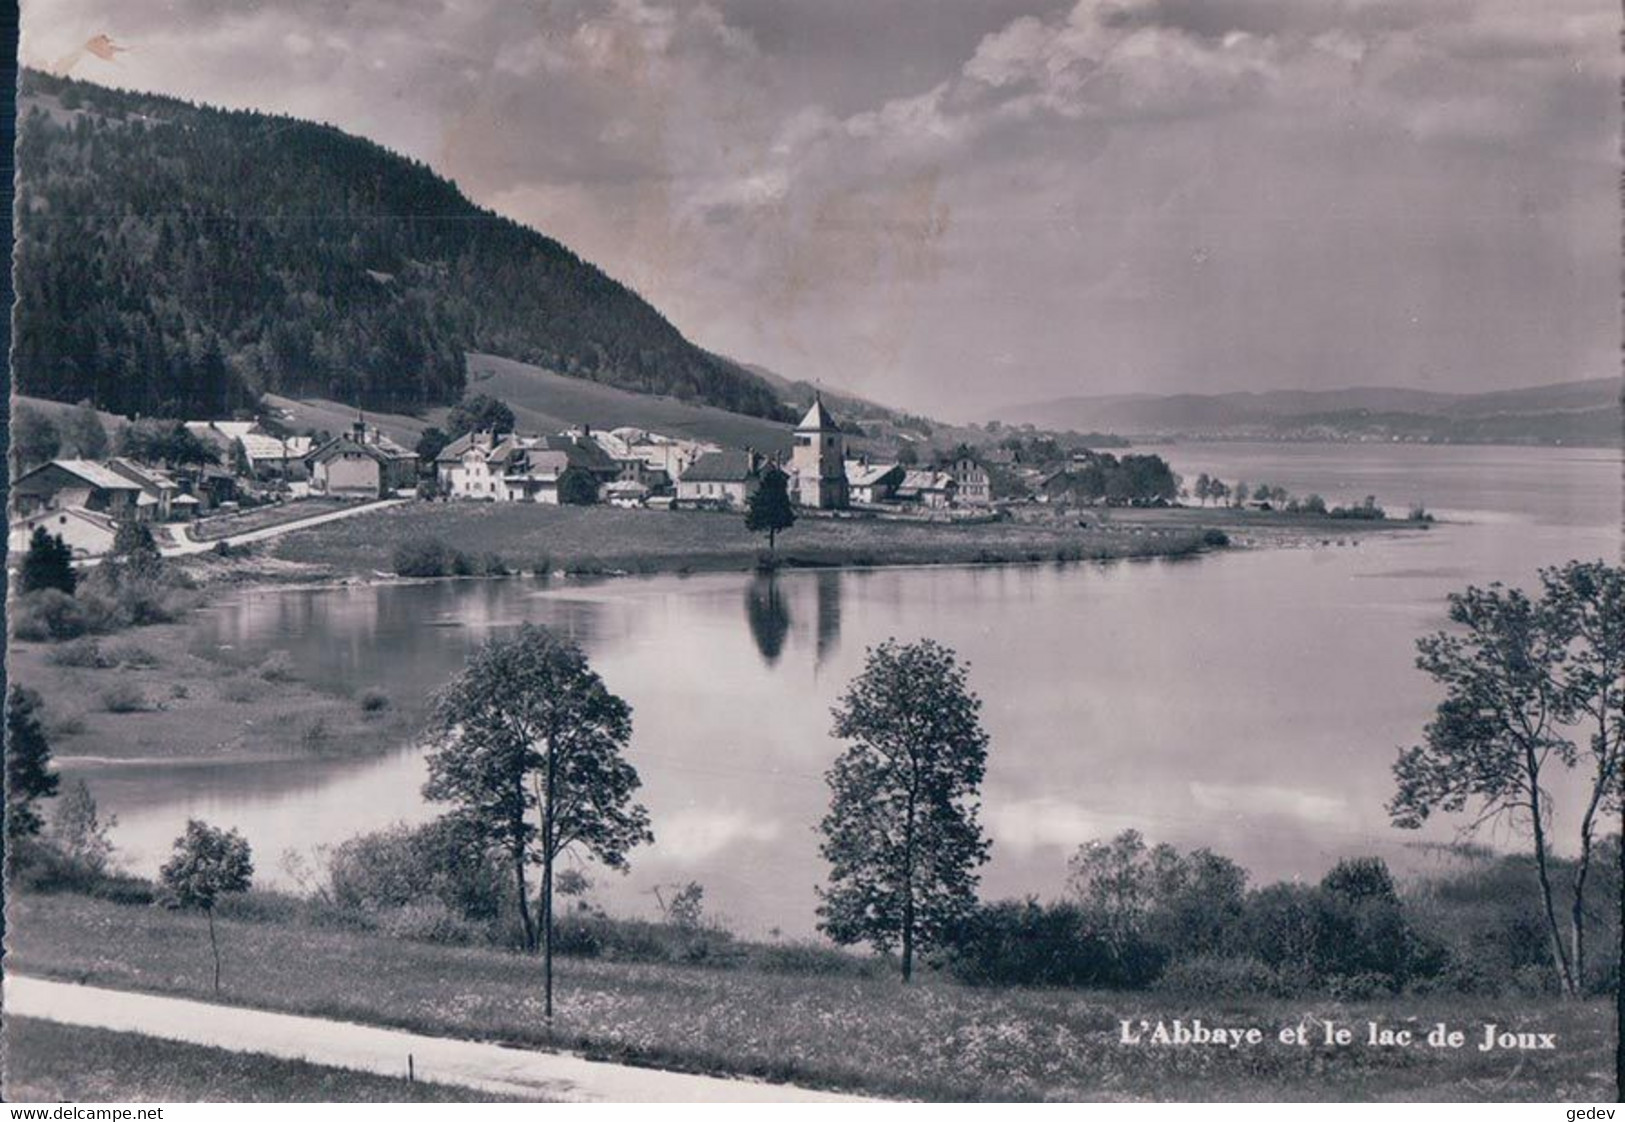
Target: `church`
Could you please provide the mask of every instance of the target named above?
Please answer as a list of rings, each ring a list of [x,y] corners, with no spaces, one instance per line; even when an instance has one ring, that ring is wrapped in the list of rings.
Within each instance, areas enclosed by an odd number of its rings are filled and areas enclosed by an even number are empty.
[[[796,428],[790,467],[792,498],[802,507],[817,509],[845,509],[848,505],[848,491],[845,467],[845,439],[838,423],[823,403],[820,395],[816,395],[813,404]]]

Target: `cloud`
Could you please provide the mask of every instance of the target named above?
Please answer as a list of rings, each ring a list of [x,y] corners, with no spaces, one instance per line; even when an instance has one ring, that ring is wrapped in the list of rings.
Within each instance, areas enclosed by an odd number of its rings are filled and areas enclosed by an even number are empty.
[[[258,107],[331,121],[431,163],[477,199],[555,236],[637,288],[701,344],[800,376],[842,382],[923,411],[953,414],[1066,392],[1243,388],[1383,381],[1444,387],[1511,385],[1610,372],[1616,345],[1617,7],[1591,0],[1084,0],[1059,8],[1050,0],[819,0],[558,0],[518,6],[444,0],[116,5],[109,0],[28,0],[23,19],[24,58],[57,59],[98,33],[134,50],[112,63],[87,58],[82,75],[228,105]]]

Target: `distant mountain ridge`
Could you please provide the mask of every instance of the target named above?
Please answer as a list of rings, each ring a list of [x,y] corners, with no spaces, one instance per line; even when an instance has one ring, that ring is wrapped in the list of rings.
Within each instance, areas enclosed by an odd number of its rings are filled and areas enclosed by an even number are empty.
[[[773,387],[748,371],[689,342],[646,301],[555,240],[473,204],[427,167],[332,127],[286,117],[197,106],[177,99],[117,90],[25,70],[19,86],[17,151],[15,375],[19,392],[62,401],[92,400],[101,408],[126,414],[220,416],[251,405],[260,392],[314,396],[377,409],[413,411],[459,399],[466,385],[465,351],[499,354],[584,380],[782,421],[789,412]]]
[[[1003,423],[1034,423],[1044,428],[1101,429],[1136,435],[1196,435],[1323,439],[1398,438],[1448,442],[1617,444],[1620,440],[1622,379],[1606,378],[1469,394],[1390,387],[1163,395],[1135,394],[1067,397],[1002,409],[995,414]]]

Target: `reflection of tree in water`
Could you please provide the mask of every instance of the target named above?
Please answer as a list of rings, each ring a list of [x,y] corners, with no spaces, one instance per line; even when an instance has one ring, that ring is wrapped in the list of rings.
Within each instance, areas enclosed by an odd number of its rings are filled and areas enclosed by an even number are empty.
[[[756,644],[765,662],[772,667],[782,652],[792,623],[787,602],[775,575],[767,574],[755,577],[747,588],[745,600],[749,625]]]
[[[838,650],[841,624],[841,573],[835,570],[822,570],[816,574],[816,631],[817,635],[816,662],[821,666],[828,656]]]

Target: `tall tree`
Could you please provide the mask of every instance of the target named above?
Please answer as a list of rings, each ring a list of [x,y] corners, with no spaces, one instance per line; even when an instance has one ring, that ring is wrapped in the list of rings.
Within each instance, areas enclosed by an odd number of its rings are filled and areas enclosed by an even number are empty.
[[[36,526],[29,539],[29,545],[19,572],[19,592],[24,593],[45,589],[55,589],[71,595],[75,592],[77,577],[72,565],[72,552],[60,535],[52,535],[42,526]]]
[[[251,886],[253,871],[251,850],[247,841],[235,830],[226,831],[195,819],[188,821],[184,835],[176,839],[171,859],[160,868],[160,881],[171,893],[178,907],[201,909],[206,914],[214,968],[213,987],[216,994],[220,991],[221,963],[214,919],[214,909],[220,897],[227,894],[245,892]]]
[[[560,855],[578,846],[608,868],[626,869],[628,850],[652,839],[646,810],[630,800],[641,783],[635,769],[623,756],[632,732],[631,707],[609,691],[578,648],[544,628],[525,623],[513,637],[493,639],[480,648],[436,700],[426,798],[452,804],[466,820],[476,823],[492,846],[506,853],[514,872],[519,912],[528,947],[534,950],[536,934],[528,906],[527,867],[539,865],[545,1014],[553,1016],[553,874]]]
[[[1573,563],[1541,572],[1543,594],[1539,599],[1498,584],[1485,589],[1472,587],[1449,598],[1449,619],[1456,628],[1419,639],[1417,665],[1443,686],[1446,694],[1424,733],[1424,743],[1401,753],[1394,766],[1396,793],[1388,808],[1396,826],[1418,828],[1434,811],[1477,813],[1469,829],[1490,821],[1506,821],[1529,835],[1554,969],[1564,993],[1576,996],[1585,982],[1585,893],[1599,813],[1619,807],[1625,663],[1625,580],[1617,566]],[[1589,791],[1578,829],[1580,854],[1570,886],[1568,933],[1565,939],[1553,883],[1554,806],[1546,785],[1553,773],[1575,769],[1583,758],[1590,761]],[[1587,739],[1584,751],[1574,740],[1577,734]]]
[[[1205,506],[1211,495],[1212,480],[1205,471],[1198,475],[1193,491],[1194,496]]]
[[[44,822],[36,804],[42,799],[54,796],[58,792],[59,778],[52,767],[50,746],[40,715],[42,704],[40,696],[32,690],[12,685],[7,692],[5,751],[5,832],[8,843],[38,835]]]
[[[1584,739],[1577,756],[1587,765],[1588,790],[1580,822],[1578,854],[1571,883],[1570,947],[1577,983],[1585,980],[1586,949],[1585,940],[1586,891],[1600,823],[1618,823],[1621,813],[1625,766],[1625,568],[1600,562],[1573,562],[1541,572],[1543,595],[1566,642],[1565,657],[1556,672],[1563,720]]]
[[[775,466],[770,465],[761,476],[758,486],[748,499],[745,514],[745,526],[752,532],[766,532],[769,538],[770,554],[776,554],[776,535],[793,526],[796,518],[789,494],[789,476]]]
[[[911,979],[916,954],[927,952],[976,906],[977,872],[990,850],[978,821],[979,791],[985,770],[988,738],[980,723],[981,700],[968,688],[966,670],[952,651],[929,639],[903,645],[892,639],[869,651],[865,666],[834,710],[834,736],[851,742],[826,775],[833,797],[822,825],[821,853],[831,866],[828,886],[820,889],[819,928],[841,945],[866,941],[882,953],[900,947],[902,978]]]

